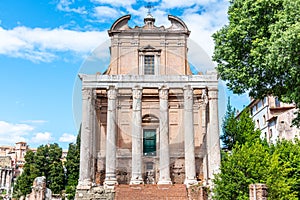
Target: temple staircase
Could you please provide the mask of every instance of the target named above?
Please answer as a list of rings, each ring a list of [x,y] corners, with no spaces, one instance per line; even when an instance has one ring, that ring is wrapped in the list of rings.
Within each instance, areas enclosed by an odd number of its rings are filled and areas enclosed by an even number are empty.
[[[189,200],[186,186],[183,184],[165,185],[147,184],[145,185],[120,185],[116,186],[115,191],[115,200]]]
[[[115,191],[115,200],[206,200],[207,196],[205,190],[200,186],[190,187],[188,190],[184,184],[164,185],[147,184],[145,185],[120,185],[116,186]]]

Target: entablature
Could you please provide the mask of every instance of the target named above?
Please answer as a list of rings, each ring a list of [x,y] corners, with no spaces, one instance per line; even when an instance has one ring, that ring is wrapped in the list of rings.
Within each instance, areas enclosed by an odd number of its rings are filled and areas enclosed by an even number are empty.
[[[204,75],[101,75],[97,74],[93,75],[83,74],[79,74],[79,76],[82,81],[82,88],[108,88],[112,86],[116,88],[126,88],[130,89],[138,85],[143,88],[160,88],[166,86],[169,88],[183,88],[188,85],[193,89],[197,89],[198,88],[202,89],[209,88],[213,88],[217,89],[218,85],[218,78],[216,73],[212,73]]]

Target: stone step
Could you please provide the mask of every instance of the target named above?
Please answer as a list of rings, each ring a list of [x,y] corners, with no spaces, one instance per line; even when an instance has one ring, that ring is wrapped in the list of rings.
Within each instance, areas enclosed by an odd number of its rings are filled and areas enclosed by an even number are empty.
[[[120,185],[116,186],[115,191],[115,200],[188,200],[187,192],[186,190],[186,186],[182,184],[166,185],[152,185],[148,184],[150,185]]]

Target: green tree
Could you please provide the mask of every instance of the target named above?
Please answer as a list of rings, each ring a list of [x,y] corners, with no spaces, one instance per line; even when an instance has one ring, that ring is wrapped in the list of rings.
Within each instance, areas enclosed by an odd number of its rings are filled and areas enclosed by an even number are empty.
[[[227,106],[227,110],[224,117],[222,126],[223,134],[221,135],[221,139],[226,149],[231,150],[234,146],[236,143],[243,144],[247,141],[250,142],[255,142],[255,140],[259,139],[260,133],[260,131],[255,129],[255,126],[253,121],[251,117],[250,118],[250,113],[248,109],[244,109],[239,115],[240,116],[236,116],[236,110],[232,107],[230,103],[230,99],[229,98]]]
[[[224,119],[223,118],[222,129],[223,133],[220,138],[222,141],[225,148],[229,150],[232,150],[236,140],[236,131],[233,129],[235,129],[237,120],[235,118],[235,114],[236,112],[234,108],[233,109],[230,103],[230,97],[228,100],[227,108]]]
[[[259,183],[265,183],[268,187],[268,199],[273,200],[285,199],[294,200],[299,199],[299,167],[293,168],[296,166],[291,166],[291,162],[295,164],[290,157],[282,158],[286,155],[280,151],[280,150],[296,152],[299,148],[299,144],[294,144],[290,141],[283,144],[279,144],[272,147],[276,151],[272,151],[270,147],[261,141],[258,140],[254,143],[247,143],[240,145],[236,145],[231,152],[224,155],[221,162],[221,172],[217,174],[214,180],[215,185],[214,192],[214,198],[220,200],[230,200],[235,199],[240,200],[245,199],[249,199],[249,190],[248,188],[250,184]],[[299,158],[295,158],[300,154],[298,151],[293,159],[299,163]],[[289,143],[290,148],[286,149],[283,146]]]
[[[61,161],[54,161],[54,162],[50,164],[50,168],[49,175],[47,181],[49,183],[49,187],[54,194],[60,194],[61,192],[64,188],[64,182],[65,178],[63,165]]]
[[[259,139],[260,131],[256,130],[253,122],[246,108],[239,116],[237,120],[234,119],[230,104],[223,122],[223,129],[225,126],[226,134],[230,133],[236,139],[229,141],[232,148],[230,152],[222,152],[222,156],[220,173],[215,176],[214,182],[215,186],[214,191],[214,198],[219,200],[244,199],[248,199],[249,194],[248,189],[249,184],[258,183],[265,183],[268,187],[268,199],[273,200],[284,199],[294,200],[299,199],[300,191],[300,143],[297,139],[295,142],[291,141],[279,141],[275,144],[268,145],[265,140],[263,141]]]
[[[65,180],[64,171],[63,165],[61,160],[62,152],[62,148],[60,148],[58,144],[54,143],[47,146],[46,150],[47,150],[45,153],[46,161],[48,164],[48,166],[44,168],[48,170],[43,173],[46,175],[47,183],[48,187],[52,190],[53,193],[58,194],[64,189],[64,184]]]
[[[249,193],[249,184],[255,183],[259,183],[263,177],[267,173],[267,169],[266,165],[269,161],[269,155],[265,146],[257,141],[253,144],[247,143],[243,145],[236,145],[230,154],[229,153],[222,157],[220,173],[215,176],[214,182],[215,186],[214,191],[214,198],[220,200],[234,200],[248,199]]]
[[[56,144],[51,144],[49,145],[42,145],[37,148],[37,152],[33,153],[32,151],[28,151],[25,156],[25,164],[23,169],[23,173],[18,177],[16,182],[14,191],[16,196],[25,195],[31,193],[31,187],[33,182],[35,178],[41,176],[45,176],[47,181],[47,187],[51,189],[53,193],[60,193],[64,188],[64,173],[63,166],[61,161],[62,149]]]
[[[68,152],[65,165],[67,172],[67,179],[66,192],[68,195],[68,199],[74,199],[76,190],[76,187],[78,183],[79,176],[79,172],[80,152],[80,129],[79,131],[76,143],[70,143],[69,146]]]
[[[35,178],[40,175],[39,167],[38,166],[35,162],[35,155],[32,151],[28,151],[25,156],[25,163],[23,167],[23,172],[17,179],[14,188],[14,195],[17,197],[31,193],[31,187]]]
[[[229,24],[225,26],[214,34],[215,48],[213,59],[218,63],[217,69],[220,75],[223,80],[228,80],[228,87],[236,93],[242,93],[249,91],[250,96],[257,98],[261,98],[267,95],[271,95],[278,96],[281,100],[289,103],[294,102],[299,109],[300,103],[300,12],[300,0],[231,0],[228,12]],[[298,120],[300,120],[300,115],[298,110]]]
[[[294,142],[284,140],[279,142],[275,145],[271,145],[271,153],[277,155],[278,155],[278,165],[283,166],[287,169],[284,176],[283,177],[281,172],[278,176],[273,178],[278,179],[284,177],[284,183],[289,183],[290,189],[289,191],[283,191],[278,194],[279,195],[283,193],[290,192],[297,196],[297,199],[300,199],[300,163],[300,142],[297,138]]]

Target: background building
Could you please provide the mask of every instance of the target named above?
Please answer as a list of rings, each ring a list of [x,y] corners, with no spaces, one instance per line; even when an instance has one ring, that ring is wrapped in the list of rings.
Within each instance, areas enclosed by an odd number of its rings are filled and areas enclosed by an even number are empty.
[[[291,140],[295,138],[299,137],[300,131],[296,126],[292,126],[292,121],[295,116],[294,114],[296,110],[295,105],[291,104],[284,103],[279,101],[277,97],[268,96],[261,100],[252,100],[248,107],[256,127],[261,130],[261,138],[265,138],[268,142],[272,143],[276,143],[277,139],[284,139]]]

